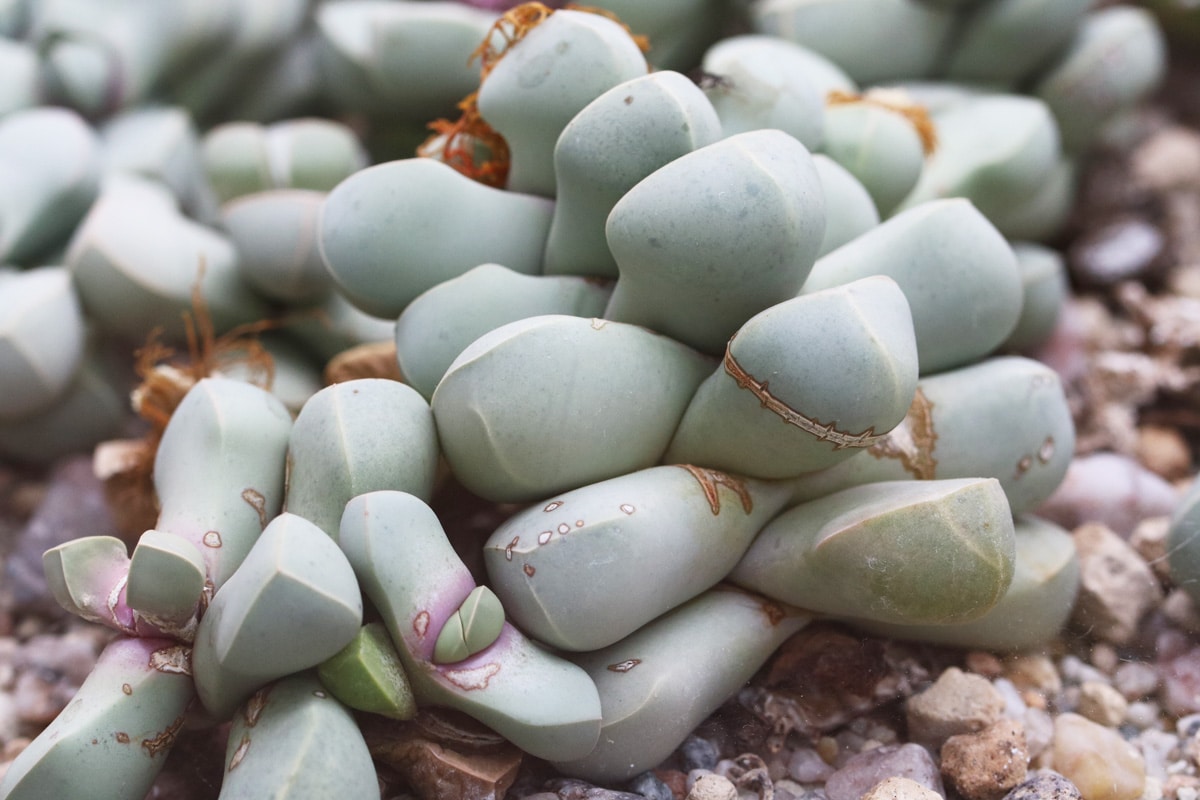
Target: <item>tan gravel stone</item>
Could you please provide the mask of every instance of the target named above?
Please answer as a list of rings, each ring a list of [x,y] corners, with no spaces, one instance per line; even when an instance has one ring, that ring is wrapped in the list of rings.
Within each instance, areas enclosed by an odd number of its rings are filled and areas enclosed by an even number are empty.
[[[1144,425],[1139,428],[1135,452],[1138,459],[1147,469],[1169,480],[1173,480],[1188,476],[1192,469],[1190,452],[1186,441],[1177,429],[1154,425]]]
[[[913,780],[902,777],[890,777],[877,784],[862,796],[861,800],[942,800],[941,795],[929,788]]]
[[[1072,535],[1080,558],[1081,579],[1078,597],[1072,616],[1073,623],[1087,631],[1089,636],[1120,645],[1127,644],[1136,635],[1141,617],[1162,599],[1162,591],[1158,581],[1148,565],[1131,546],[1102,524],[1089,523],[1076,528]]]
[[[725,777],[713,773],[709,773],[698,778],[686,796],[686,800],[738,800],[738,791],[734,784]]]
[[[1172,125],[1151,136],[1134,151],[1130,158],[1131,176],[1136,183],[1150,190],[1160,192],[1193,187],[1200,178],[1200,134],[1182,125]]]
[[[1128,703],[1118,690],[1107,684],[1097,681],[1084,681],[1081,685],[1077,710],[1079,714],[1099,724],[1110,727],[1116,727],[1124,720],[1128,709]]]
[[[951,667],[943,672],[936,682],[925,691],[910,698],[905,704],[910,738],[935,750],[950,737],[957,734],[979,731],[1000,719],[1004,709],[1003,697],[986,678]]]
[[[1138,800],[1144,789],[1146,774],[1144,761],[1140,755],[1112,729],[1099,725],[1075,713],[1065,713],[1056,718],[1053,751],[1054,768],[1077,786],[1084,800]]]
[[[1164,616],[1174,625],[1184,631],[1193,634],[1200,634],[1200,608],[1193,597],[1185,589],[1177,588],[1170,592],[1162,605],[1161,610]]]
[[[1046,698],[1053,698],[1062,691],[1062,681],[1054,662],[1048,656],[1041,654],[1021,654],[1009,658],[1006,662],[1006,676],[1018,689],[1036,691]]]
[[[941,769],[943,777],[967,800],[998,800],[1026,779],[1029,758],[1022,726],[1015,720],[1003,719],[976,733],[957,735],[948,739],[941,749]]]
[[[1137,525],[1128,542],[1148,564],[1160,580],[1169,580],[1169,563],[1167,559],[1167,543],[1171,518],[1167,516],[1155,516],[1143,520]]]

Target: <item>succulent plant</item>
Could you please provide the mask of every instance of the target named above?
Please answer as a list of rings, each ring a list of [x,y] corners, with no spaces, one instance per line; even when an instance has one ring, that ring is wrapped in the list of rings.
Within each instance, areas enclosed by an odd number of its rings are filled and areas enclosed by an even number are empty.
[[[1023,356],[1050,335],[1065,289],[1061,258],[1029,240],[1051,237],[1072,203],[1075,162],[1100,128],[1153,86],[1163,66],[1158,34],[1140,11],[1033,0],[759,0],[748,7],[754,33],[715,41],[728,1],[605,2],[631,29],[605,14],[499,2],[490,11],[439,2],[175,2],[141,15],[136,4],[63,1],[0,16],[0,64],[15,64],[0,100],[0,242],[0,332],[0,416],[0,454],[28,461],[91,444],[122,426],[104,343],[144,344],[138,404],[162,433],[148,444],[160,513],[131,550],[115,537],[84,537],[46,552],[48,586],[65,609],[119,631],[73,704],[8,767],[0,798],[144,797],[182,725],[229,731],[221,797],[378,797],[378,784],[359,722],[368,714],[402,728],[427,707],[455,708],[566,774],[615,783],[657,765],[792,634],[819,616],[899,637],[995,649],[1022,649],[1054,634],[1069,611],[1079,576],[1074,549],[1064,531],[1028,515],[1061,481],[1075,445],[1070,410],[1056,374]],[[1173,523],[1172,572],[1185,588],[1198,581],[1190,506]],[[472,539],[442,495],[456,491],[492,505],[490,536]],[[358,376],[320,389],[319,365],[358,344],[374,345]],[[273,355],[272,390],[256,386],[262,353]],[[413,158],[422,123],[452,109]],[[182,363],[150,357],[188,342]],[[353,125],[302,116],[334,109]],[[1127,70],[1097,55],[1111,45]]]
[[[1168,560],[1172,579],[1194,598],[1200,597],[1200,488],[1200,484],[1194,484],[1187,494],[1181,501],[1172,519],[1167,544]]]

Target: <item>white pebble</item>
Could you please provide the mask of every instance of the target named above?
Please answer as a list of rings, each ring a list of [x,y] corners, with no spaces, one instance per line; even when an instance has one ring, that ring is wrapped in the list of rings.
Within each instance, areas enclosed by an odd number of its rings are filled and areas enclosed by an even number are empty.
[[[1138,701],[1129,704],[1125,717],[1125,721],[1141,730],[1146,730],[1156,727],[1159,720],[1159,709],[1156,703],[1144,701]]]
[[[686,800],[738,800],[739,796],[738,790],[731,781],[717,774],[710,773],[699,777],[686,795]]]

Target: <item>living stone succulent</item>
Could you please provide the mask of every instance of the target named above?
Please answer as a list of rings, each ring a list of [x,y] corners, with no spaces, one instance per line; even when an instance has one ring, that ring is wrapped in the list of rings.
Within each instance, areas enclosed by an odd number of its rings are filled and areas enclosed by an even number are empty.
[[[131,549],[113,537],[79,538],[45,553],[48,587],[66,609],[118,632],[76,699],[6,770],[0,798],[145,797],[183,725],[228,732],[222,798],[378,797],[378,782],[356,713],[404,726],[427,706],[457,709],[566,774],[616,784],[661,762],[792,634],[819,616],[899,637],[1002,650],[1032,646],[1057,632],[1074,599],[1079,567],[1068,535],[1031,515],[1062,479],[1075,444],[1070,412],[1056,374],[1022,355],[1050,335],[1065,288],[1061,258],[1028,240],[1050,237],[1072,203],[1074,166],[1099,129],[1152,87],[1163,67],[1158,33],[1141,11],[1038,0],[759,0],[747,6],[752,33],[716,42],[723,16],[740,9],[721,0],[603,1],[600,14],[525,3],[503,14],[444,2],[183,0],[142,13],[137,3],[19,2],[23,14],[0,20],[0,65],[15,64],[0,92],[0,456],[37,461],[121,434],[117,398],[129,388],[106,364],[105,348],[143,345],[136,403],[154,428],[143,445],[159,512]],[[443,495],[454,486],[494,505],[496,523],[485,541],[465,535]],[[1181,586],[1198,585],[1193,512],[1175,520],[1171,566]],[[351,360],[356,375],[320,389],[320,367],[358,344],[377,358]],[[270,391],[259,384],[265,352],[276,378]],[[182,362],[152,357],[188,347]]]

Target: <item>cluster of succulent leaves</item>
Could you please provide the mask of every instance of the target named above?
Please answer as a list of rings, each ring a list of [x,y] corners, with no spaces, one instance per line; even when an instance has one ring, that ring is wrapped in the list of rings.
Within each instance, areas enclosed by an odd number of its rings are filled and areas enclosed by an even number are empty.
[[[222,797],[377,797],[376,773],[353,712],[409,719],[419,706],[455,707],[568,774],[615,783],[659,763],[789,636],[820,615],[893,636],[996,649],[1026,648],[1056,633],[1071,608],[1079,572],[1069,535],[1029,513],[1057,487],[1073,451],[1072,419],[1056,374],[1019,354],[1048,336],[1066,287],[1060,258],[1044,246],[1069,210],[1076,159],[1158,80],[1164,58],[1156,27],[1142,11],[1064,0],[759,0],[746,10],[757,33],[713,42],[730,7],[719,0],[605,1],[630,28],[603,14],[525,6],[508,16],[442,2],[121,2],[0,0],[0,262],[0,455],[39,461],[117,435],[126,391],[97,342],[142,342],[152,328],[178,343],[196,283],[218,332],[280,314],[302,320],[263,339],[275,362],[273,392],[247,381],[235,362],[188,390],[163,430],[153,468],[160,514],[131,553],[118,538],[80,538],[45,554],[47,581],[64,608],[119,631],[73,702],[6,772],[0,797],[143,797],[182,726],[232,721]],[[469,105],[505,143],[505,186],[496,189],[455,171],[450,146],[496,160],[477,128],[416,156],[383,161],[377,154],[417,143],[420,126],[478,88]],[[429,502],[447,474],[484,500],[519,508],[483,544],[483,570],[467,568]],[[366,377],[322,387],[316,365],[355,343],[393,340],[402,381]],[[1177,522],[1181,584],[1199,571],[1193,508]],[[279,118],[310,107],[356,122],[367,142],[341,121]],[[482,77],[467,64],[482,40],[499,52]],[[699,81],[672,70],[700,64]],[[629,31],[650,36],[648,56]]]

